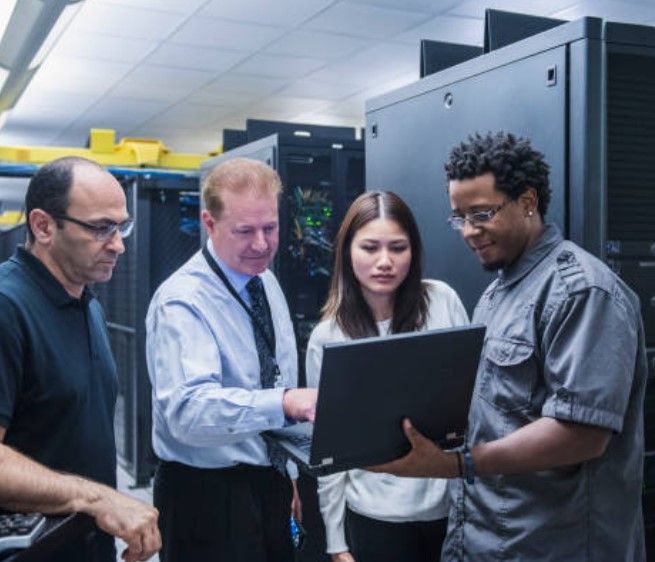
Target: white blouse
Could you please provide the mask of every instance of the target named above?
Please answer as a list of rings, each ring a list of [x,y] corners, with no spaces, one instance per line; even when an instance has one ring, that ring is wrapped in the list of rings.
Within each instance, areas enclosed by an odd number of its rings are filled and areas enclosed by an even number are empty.
[[[318,479],[318,492],[321,511],[326,526],[327,552],[331,554],[349,550],[345,538],[344,524],[346,504],[352,511],[367,517],[389,522],[428,521],[446,517],[448,513],[448,504],[446,491],[447,479],[403,478],[355,469],[323,477]],[[456,292],[446,283],[435,280],[425,280],[430,298],[427,322],[423,329],[430,330],[468,324],[468,316]],[[318,387],[324,344],[348,339],[333,320],[325,320],[318,324],[312,332],[308,345],[306,359],[307,384],[311,387]],[[391,319],[378,323],[379,334],[388,334],[391,323]]]

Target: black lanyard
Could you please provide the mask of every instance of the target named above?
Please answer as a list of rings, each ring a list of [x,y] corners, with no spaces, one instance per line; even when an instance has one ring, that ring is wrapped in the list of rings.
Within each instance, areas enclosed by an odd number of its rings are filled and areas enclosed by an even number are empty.
[[[227,277],[211,255],[206,246],[203,246],[202,251],[203,256],[210,267],[221,280],[232,295],[248,314],[252,320],[256,329],[258,329],[266,344],[272,360],[274,361],[277,372],[279,372],[277,365],[274,346],[268,337],[266,331],[259,318],[254,314],[252,310],[244,301],[229,281]]]

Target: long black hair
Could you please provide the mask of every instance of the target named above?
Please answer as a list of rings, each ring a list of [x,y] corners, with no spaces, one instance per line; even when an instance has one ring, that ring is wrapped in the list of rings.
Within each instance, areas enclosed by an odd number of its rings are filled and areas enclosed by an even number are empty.
[[[373,315],[363,296],[360,284],[353,271],[351,253],[351,245],[356,232],[370,222],[381,217],[395,221],[408,236],[411,249],[411,258],[410,267],[406,277],[396,291],[391,326],[391,333],[409,332],[417,330],[424,326],[427,319],[429,300],[427,289],[422,281],[423,261],[422,241],[414,216],[404,201],[395,193],[387,191],[369,191],[358,197],[350,206],[336,236],[334,268],[328,298],[322,310],[324,319],[334,318],[341,329],[348,337],[354,339],[378,334],[378,328]]]

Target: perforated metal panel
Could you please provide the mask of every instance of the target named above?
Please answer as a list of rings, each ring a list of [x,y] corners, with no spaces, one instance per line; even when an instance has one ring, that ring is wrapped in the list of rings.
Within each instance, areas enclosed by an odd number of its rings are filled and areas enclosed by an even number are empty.
[[[17,245],[25,242],[26,234],[26,227],[22,225],[4,231],[0,231],[0,262],[4,261],[10,257],[14,252]]]
[[[608,239],[625,241],[646,240],[655,240],[655,57],[630,53],[610,53],[608,57],[607,112],[608,145],[607,150],[608,197]]]
[[[129,213],[136,218],[134,234],[125,240],[126,252],[120,258],[111,280],[94,288],[105,309],[111,346],[117,364],[119,384],[119,393],[116,407],[115,426],[117,448],[121,460],[138,485],[146,484],[151,476],[155,461],[151,446],[151,391],[145,358],[145,317],[150,299],[158,285],[186,261],[198,248],[200,243],[198,219],[198,177],[177,177],[153,176],[145,174],[117,175],[125,190]]]

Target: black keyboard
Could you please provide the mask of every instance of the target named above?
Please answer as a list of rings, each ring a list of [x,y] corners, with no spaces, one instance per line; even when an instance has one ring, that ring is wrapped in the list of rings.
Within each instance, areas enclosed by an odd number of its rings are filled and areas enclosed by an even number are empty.
[[[308,436],[294,435],[288,435],[284,438],[294,445],[305,451],[308,453],[311,447],[312,438]]]
[[[36,539],[40,534],[45,524],[45,517],[39,513],[27,513],[29,514],[0,512],[0,552],[15,549],[20,549],[29,547]]]

